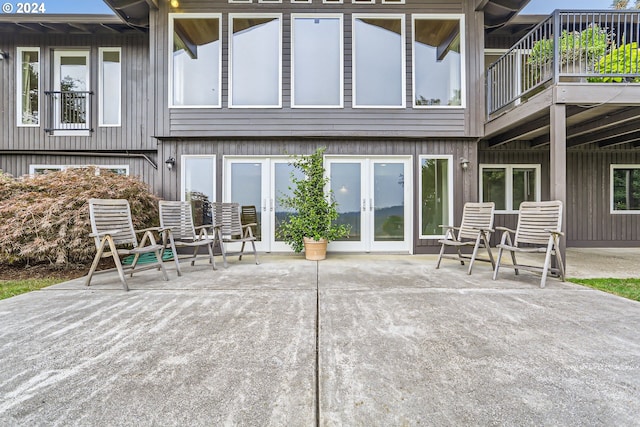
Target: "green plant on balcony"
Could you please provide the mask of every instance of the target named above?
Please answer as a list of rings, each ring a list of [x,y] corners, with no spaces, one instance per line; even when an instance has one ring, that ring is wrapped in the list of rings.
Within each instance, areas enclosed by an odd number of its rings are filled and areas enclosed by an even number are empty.
[[[609,43],[609,36],[606,30],[601,28],[598,25],[592,24],[580,32],[563,30],[558,39],[559,45],[559,58],[561,67],[579,63],[584,64],[586,72],[606,53]],[[553,38],[544,38],[534,43],[526,63],[534,67],[534,71],[541,69],[550,72],[554,54],[554,42]]]
[[[636,76],[628,76],[631,74],[638,74],[639,68],[638,44],[634,42],[628,44],[624,44],[616,48],[612,49],[597,62],[595,71],[602,74],[620,74],[620,76],[610,76],[589,78],[588,82],[602,82],[606,83],[617,82],[631,82],[636,83],[640,82],[640,77]]]

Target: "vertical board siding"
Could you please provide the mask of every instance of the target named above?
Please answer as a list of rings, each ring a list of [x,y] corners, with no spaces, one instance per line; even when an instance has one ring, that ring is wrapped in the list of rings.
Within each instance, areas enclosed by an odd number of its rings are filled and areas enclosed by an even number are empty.
[[[611,193],[610,170],[611,164],[640,164],[640,155],[639,151],[611,150],[599,150],[567,151],[567,204],[566,208],[567,220],[563,227],[565,232],[568,246],[604,247],[609,246],[640,246],[640,214],[611,213]],[[482,149],[479,153],[480,163],[512,164],[523,163],[541,163],[541,200],[549,200],[550,189],[549,172],[549,152],[545,150],[530,150]],[[515,229],[517,225],[517,215],[507,214],[497,214],[495,221],[496,226],[504,226]],[[500,237],[495,234],[491,244],[496,244]]]
[[[147,122],[149,99],[147,81],[150,72],[149,61],[148,35],[142,34],[112,35],[45,34],[37,35],[14,34],[2,39],[1,48],[10,52],[10,61],[1,61],[0,98],[2,105],[2,125],[0,129],[0,150],[67,150],[71,151],[114,150],[156,150],[156,143],[151,134],[152,129]],[[91,100],[91,126],[94,130],[90,136],[51,136],[45,132],[47,110],[44,91],[53,89],[53,49],[90,49],[90,88],[94,93]],[[98,115],[99,96],[98,89],[98,68],[99,62],[98,51],[99,47],[121,47],[122,90],[121,94],[122,108],[121,127],[98,127]],[[40,114],[41,122],[39,127],[17,127],[17,64],[16,47],[40,47]]]
[[[482,63],[482,39],[483,29],[481,15],[467,2],[459,1],[407,0],[405,5],[361,4],[354,5],[347,1],[339,5],[324,4],[319,1],[308,4],[292,4],[287,0],[274,4],[241,3],[229,4],[227,0],[197,1],[184,0],[180,5],[180,12],[189,13],[222,12],[222,39],[223,45],[222,68],[222,108],[211,109],[191,108],[168,109],[168,13],[172,12],[168,2],[161,2],[153,24],[153,65],[158,72],[157,89],[156,116],[160,118],[155,135],[166,137],[269,137],[298,136],[387,137],[397,136],[412,137],[455,137],[480,136],[483,110],[471,106],[484,106],[483,89],[476,87],[484,74],[477,64]],[[415,14],[465,13],[466,51],[467,109],[412,109],[411,51],[411,15]],[[248,13],[283,13],[283,60],[282,109],[264,109],[228,108],[229,23],[228,13]],[[405,14],[406,90],[407,109],[352,109],[351,21],[352,13]],[[342,13],[344,22],[344,109],[291,109],[291,60],[290,19],[291,13]]]
[[[80,156],[64,155],[23,154],[19,155],[0,155],[0,170],[7,171],[16,171],[11,173],[13,176],[18,177],[29,174],[29,169],[30,165],[58,165],[69,166],[76,165],[80,166],[89,165],[128,165],[129,169],[129,175],[138,177],[149,186],[150,190],[155,191],[155,184],[157,173],[156,169],[146,160],[138,157],[107,157],[95,155]],[[156,163],[155,155],[149,157]]]

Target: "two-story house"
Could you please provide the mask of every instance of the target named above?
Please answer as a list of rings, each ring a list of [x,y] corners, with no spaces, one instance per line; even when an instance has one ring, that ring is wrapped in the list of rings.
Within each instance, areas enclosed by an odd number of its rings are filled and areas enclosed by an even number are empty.
[[[236,201],[259,209],[262,251],[290,250],[277,237],[278,222],[285,213],[277,200],[289,191],[290,155],[309,153],[324,145],[330,184],[340,209],[340,221],[351,224],[350,238],[329,244],[333,251],[423,253],[436,250],[441,224],[455,224],[466,201],[495,200],[499,213],[495,224],[513,226],[520,200],[562,199],[566,204],[568,245],[638,245],[640,241],[636,193],[640,190],[640,159],[634,141],[601,146],[602,132],[634,127],[639,89],[632,83],[577,82],[560,78],[561,68],[542,78],[537,67],[533,85],[524,77],[535,40],[552,36],[565,23],[556,18],[512,19],[527,1],[345,0],[105,0],[119,16],[0,16],[0,49],[6,56],[0,61],[3,114],[0,145],[0,168],[14,175],[91,164],[140,176],[164,199]],[[608,126],[609,116],[618,114],[617,125]],[[624,27],[637,30],[637,16]],[[591,76],[594,67],[573,72]],[[631,34],[617,43],[638,41]],[[594,18],[586,18],[579,25],[588,27]],[[542,21],[546,32],[534,33]],[[624,79],[632,79],[635,70],[628,70]],[[523,35],[530,45],[516,44]]]

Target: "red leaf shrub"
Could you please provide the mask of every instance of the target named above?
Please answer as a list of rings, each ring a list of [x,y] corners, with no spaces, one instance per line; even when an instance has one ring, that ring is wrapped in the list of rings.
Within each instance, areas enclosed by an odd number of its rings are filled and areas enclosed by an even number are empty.
[[[137,178],[120,175],[103,170],[96,176],[96,168],[70,169],[14,179],[0,171],[0,263],[22,265],[46,263],[60,267],[72,264],[89,265],[95,255],[95,241],[87,235],[91,232],[88,205],[89,198],[127,199],[130,204],[134,228],[139,229],[158,225],[158,197],[152,194],[148,186]]]

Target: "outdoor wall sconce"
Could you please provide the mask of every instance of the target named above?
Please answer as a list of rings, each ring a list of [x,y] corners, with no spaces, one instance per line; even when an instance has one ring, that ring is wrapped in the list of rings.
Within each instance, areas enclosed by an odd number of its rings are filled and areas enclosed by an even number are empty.
[[[179,6],[179,1],[177,0],[170,0],[170,4],[172,8],[178,8]]]
[[[171,171],[175,167],[176,161],[174,157],[169,157],[165,162],[166,167]]]
[[[2,51],[0,51],[0,60],[8,59],[9,57],[9,56],[8,52]]]
[[[463,170],[464,171],[468,170],[469,166],[469,160],[463,157],[461,157],[460,160],[460,165]]]

